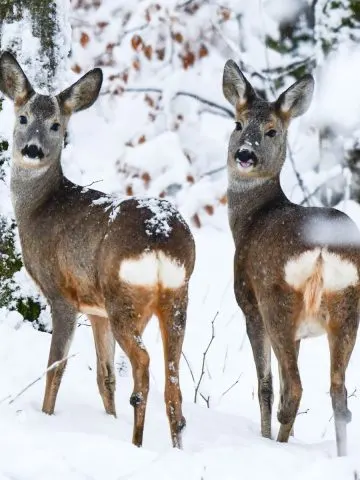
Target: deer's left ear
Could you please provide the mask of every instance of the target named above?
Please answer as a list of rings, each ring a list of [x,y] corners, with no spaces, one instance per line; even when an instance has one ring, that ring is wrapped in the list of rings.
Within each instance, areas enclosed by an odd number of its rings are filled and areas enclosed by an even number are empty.
[[[281,94],[275,103],[275,105],[282,114],[290,118],[295,118],[305,113],[309,107],[312,99],[314,88],[314,78],[309,74],[303,77]]]
[[[14,102],[15,106],[19,106],[27,102],[27,101],[34,92],[28,79],[14,56],[8,52],[4,52],[0,58],[0,90]]]
[[[250,102],[256,95],[254,90],[250,83],[246,78],[239,68],[237,64],[232,60],[228,60],[225,65],[223,73],[223,93],[226,99],[234,106],[240,106]]]
[[[57,96],[60,106],[64,109],[65,113],[70,114],[90,107],[96,100],[99,94],[103,79],[102,70],[99,68],[95,68],[87,73],[71,86],[62,92]]]

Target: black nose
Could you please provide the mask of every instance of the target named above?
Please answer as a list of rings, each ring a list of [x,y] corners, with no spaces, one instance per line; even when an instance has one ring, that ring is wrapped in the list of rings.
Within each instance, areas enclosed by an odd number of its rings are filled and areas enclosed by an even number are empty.
[[[37,158],[42,159],[44,156],[44,154],[41,148],[40,149],[37,145],[31,144],[32,145],[27,145],[23,148],[22,153],[23,155],[33,159]]]
[[[243,166],[251,166],[256,164],[258,160],[254,152],[250,150],[246,149],[239,149],[235,154],[235,160]]]

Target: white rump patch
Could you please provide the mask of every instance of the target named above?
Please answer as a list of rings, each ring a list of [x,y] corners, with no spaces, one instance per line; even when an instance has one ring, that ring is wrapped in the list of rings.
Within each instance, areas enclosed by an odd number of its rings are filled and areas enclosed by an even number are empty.
[[[285,280],[289,285],[298,290],[302,288],[307,280],[311,277],[314,270],[316,262],[321,252],[323,262],[322,270],[323,284],[324,291],[339,291],[357,284],[359,280],[358,272],[356,266],[348,260],[335,253],[330,252],[325,248],[314,248],[316,249],[306,251],[295,258],[288,261],[285,266]]]
[[[159,250],[156,252],[146,252],[136,258],[128,259],[123,260],[120,265],[119,275],[122,280],[130,284],[148,287],[154,286],[160,282],[164,287],[173,289],[181,287],[185,280],[185,267]]]

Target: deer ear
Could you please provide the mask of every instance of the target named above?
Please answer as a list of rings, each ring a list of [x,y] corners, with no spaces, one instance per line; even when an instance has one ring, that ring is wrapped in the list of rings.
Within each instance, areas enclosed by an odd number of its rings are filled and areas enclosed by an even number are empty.
[[[245,104],[253,99],[256,95],[254,89],[245,77],[237,65],[233,60],[228,60],[225,65],[223,75],[223,93],[226,99],[234,106],[241,105]]]
[[[303,77],[281,94],[275,104],[279,111],[288,118],[294,118],[303,114],[308,110],[312,99],[314,88],[314,78],[309,74]]]
[[[87,73],[71,86],[59,94],[57,96],[60,105],[68,115],[90,107],[95,102],[99,94],[103,79],[102,70],[99,68],[95,68]]]
[[[0,90],[7,96],[14,101],[16,106],[20,106],[26,102],[34,92],[33,88],[19,64],[13,55],[8,52],[4,52],[0,58]]]

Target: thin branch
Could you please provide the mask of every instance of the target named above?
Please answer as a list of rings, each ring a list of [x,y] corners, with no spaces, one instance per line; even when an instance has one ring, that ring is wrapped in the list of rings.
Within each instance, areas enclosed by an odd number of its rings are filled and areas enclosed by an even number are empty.
[[[310,409],[309,408],[303,411],[301,411],[297,413],[297,416],[302,415],[309,413]]]
[[[199,389],[205,372],[205,363],[207,354],[215,337],[215,331],[214,324],[219,312],[217,312],[214,317],[211,323],[212,329],[212,333],[211,338],[204,352],[203,351],[203,356],[201,372],[198,382],[198,383],[195,389],[194,399],[194,403],[196,403]]]
[[[188,0],[180,4],[175,7],[177,10],[180,9],[184,8],[188,6],[195,1],[193,0]]]
[[[195,377],[189,362],[184,352],[182,350],[182,355],[185,360],[186,363],[190,372],[194,385],[196,384]]]
[[[180,91],[175,94],[173,98],[175,98],[179,96],[186,96],[194,99],[200,102],[213,108],[215,108],[225,113],[228,117],[232,118],[236,118],[232,110],[226,107],[204,98],[196,94],[188,92],[182,91]]]
[[[333,180],[339,176],[339,174],[337,174],[333,176],[328,178],[327,180],[323,182],[314,189],[311,193],[300,202],[300,205],[302,205],[306,203],[310,199],[318,193],[326,184],[332,180]]]
[[[220,167],[219,167],[215,169],[208,171],[202,174],[199,178],[199,180],[207,176],[210,176],[220,172],[226,169],[228,167],[225,165]]]
[[[302,191],[304,196],[303,203],[307,203],[308,207],[310,205],[307,199],[309,197],[309,193],[310,193],[305,186],[305,185],[301,176],[296,167],[295,162],[289,142],[287,142],[287,149],[289,154],[289,158],[298,183]]]
[[[210,408],[210,395],[207,397],[205,397],[200,391],[200,395],[205,402],[207,406],[207,408]]]
[[[228,355],[228,347],[227,345],[225,354],[224,359],[222,372],[225,373],[227,361]]]
[[[229,387],[221,394],[221,398],[223,397],[230,391],[238,384],[240,379],[242,375],[242,373],[241,373],[235,382]]]
[[[215,108],[223,112],[227,117],[231,118],[235,118],[233,111],[228,108],[198,95],[190,92],[183,91],[179,91],[174,94],[175,95],[171,98],[174,99],[181,96],[185,96],[196,100],[210,107]],[[125,93],[132,92],[155,93],[162,94],[164,91],[158,88],[146,87],[128,87],[121,91]]]
[[[105,180],[101,179],[99,180],[95,180],[90,183],[90,184],[82,186],[82,188],[86,188],[91,186],[97,183],[103,182]]]
[[[66,357],[60,360],[55,362],[46,369],[42,374],[29,384],[26,386],[17,394],[14,397],[8,396],[0,402],[1,403],[10,398],[12,399],[7,403],[12,404],[24,393],[35,384],[39,381],[49,372],[53,370],[63,363],[67,361],[67,360],[76,356],[78,354],[73,354],[71,355]]]
[[[51,365],[37,378],[25,387],[14,397],[9,401],[9,404],[13,404],[21,395],[36,383],[42,379],[47,373],[55,369],[63,363],[67,361],[67,360],[76,356],[78,354],[72,354],[60,360],[55,362]]]

